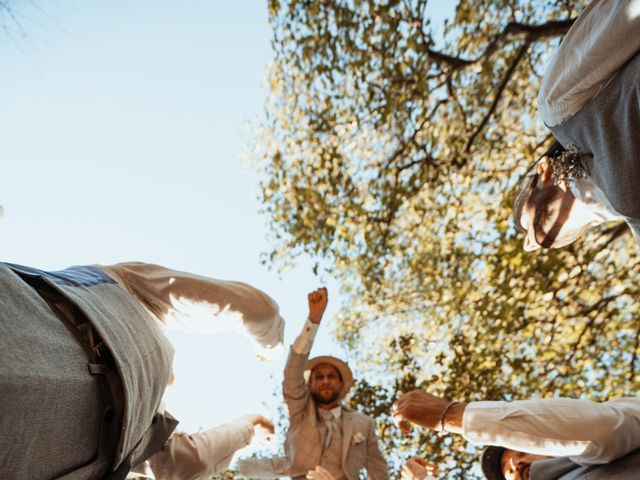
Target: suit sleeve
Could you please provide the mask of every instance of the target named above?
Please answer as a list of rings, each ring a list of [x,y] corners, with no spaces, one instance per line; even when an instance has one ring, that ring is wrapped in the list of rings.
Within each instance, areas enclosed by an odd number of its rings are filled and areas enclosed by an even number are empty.
[[[569,457],[571,461],[581,465],[606,464],[640,447],[640,398],[627,398],[601,403],[578,399],[552,398],[505,402],[472,402],[466,408],[463,419],[463,436],[472,443],[501,446],[515,450],[542,455]]]
[[[365,465],[368,474],[368,478],[372,480],[389,480],[388,466],[387,463],[382,454],[379,447],[379,443],[375,432],[376,424],[374,419],[370,419],[370,428],[367,437],[367,453]]]
[[[546,125],[552,127],[557,125],[570,116],[576,113],[591,99],[598,94],[621,67],[638,52],[640,45],[640,37],[637,32],[640,27],[640,0],[619,0],[614,2],[608,1],[592,1],[578,17],[566,35],[550,62],[541,83],[538,99],[538,109]]]
[[[148,461],[153,472],[156,480],[204,480],[227,469],[235,452],[249,443],[254,433],[253,425],[247,419],[241,418],[197,434],[176,433],[171,437],[160,451],[150,457]]]
[[[99,267],[132,294],[143,306],[163,323],[167,328],[202,334],[215,333],[219,331],[235,331],[248,336],[260,354],[271,357],[283,343],[284,322],[279,313],[278,305],[270,296],[253,286],[240,282],[220,280],[169,269],[158,265],[131,262]]]
[[[304,414],[310,399],[310,395],[304,377],[304,369],[308,359],[308,354],[298,354],[291,348],[284,371],[283,390],[283,394],[288,413],[289,420]]]

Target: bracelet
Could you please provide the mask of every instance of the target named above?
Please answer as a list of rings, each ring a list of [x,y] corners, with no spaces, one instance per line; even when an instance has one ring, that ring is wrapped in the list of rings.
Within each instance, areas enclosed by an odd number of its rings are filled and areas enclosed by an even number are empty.
[[[441,430],[440,429],[441,434],[447,433],[445,429],[444,423],[446,414],[451,407],[460,403],[457,401],[451,401],[443,410],[441,414],[438,422],[440,426]]]

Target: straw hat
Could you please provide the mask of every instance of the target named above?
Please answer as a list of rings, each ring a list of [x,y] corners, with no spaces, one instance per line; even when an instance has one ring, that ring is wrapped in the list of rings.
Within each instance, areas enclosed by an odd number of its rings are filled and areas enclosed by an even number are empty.
[[[340,401],[348,392],[353,384],[353,377],[352,372],[347,363],[342,360],[332,356],[319,356],[308,360],[308,361],[305,367],[304,376],[305,382],[308,384],[311,372],[315,367],[321,364],[328,364],[336,368],[340,374],[343,384],[339,397]]]

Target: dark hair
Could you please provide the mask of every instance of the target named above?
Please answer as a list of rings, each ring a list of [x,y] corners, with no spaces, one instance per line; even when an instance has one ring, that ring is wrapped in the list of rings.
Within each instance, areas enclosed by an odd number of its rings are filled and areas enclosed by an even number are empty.
[[[502,455],[506,449],[504,447],[492,446],[487,446],[482,454],[480,464],[485,479],[490,480],[505,480],[505,478],[502,469]]]

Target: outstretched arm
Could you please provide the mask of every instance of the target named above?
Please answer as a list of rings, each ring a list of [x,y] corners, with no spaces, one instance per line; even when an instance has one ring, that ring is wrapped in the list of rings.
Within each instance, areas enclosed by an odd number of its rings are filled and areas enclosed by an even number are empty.
[[[640,398],[627,398],[601,403],[586,400],[558,398],[526,400],[509,402],[495,401],[472,402],[467,405],[463,403],[451,405],[443,417],[444,408],[451,402],[416,389],[401,397],[394,405],[393,419],[405,433],[410,427],[409,422],[436,430],[441,430],[441,417],[445,431],[459,433],[474,444],[496,445],[523,452],[551,456],[566,456],[576,463],[583,465],[608,463],[640,447]]]
[[[231,330],[247,334],[259,349],[270,350],[283,343],[284,321],[280,316],[277,303],[262,291],[244,283],[239,282],[219,280],[170,269],[157,265],[131,262],[99,267],[128,291],[153,315],[170,329],[178,329],[196,333],[213,333],[223,330]]]
[[[308,294],[309,314],[302,331],[293,343],[287,362],[284,373],[283,389],[284,397],[287,406],[289,418],[292,418],[302,413],[305,409],[309,400],[309,394],[304,378],[304,371],[317,329],[321,321],[328,302],[327,288],[320,288]]]
[[[310,351],[325,310],[328,303],[328,294],[327,289],[323,287],[308,294],[308,298],[309,314],[302,331],[293,343],[292,347],[294,352],[303,355],[308,355]]]
[[[197,434],[191,434],[177,433],[171,436],[163,448],[148,460],[156,480],[176,480],[185,478],[198,479],[206,479],[227,469],[235,452],[247,445],[251,441],[256,427],[261,427],[273,433],[274,429],[271,421],[260,415],[254,414],[245,416],[233,421]]]
[[[439,431],[444,430],[453,433],[462,433],[462,424],[464,412],[467,406],[464,402],[453,402],[430,394],[422,390],[414,390],[404,395],[393,404],[392,413],[395,424],[404,433],[408,433],[413,423],[428,429]]]

